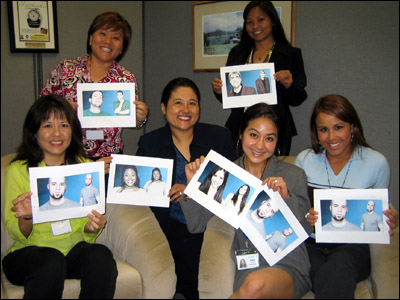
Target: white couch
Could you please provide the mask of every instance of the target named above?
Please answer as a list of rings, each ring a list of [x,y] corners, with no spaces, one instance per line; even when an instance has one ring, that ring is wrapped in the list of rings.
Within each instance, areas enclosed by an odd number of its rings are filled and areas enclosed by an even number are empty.
[[[144,298],[150,299],[173,298],[175,292],[176,280],[174,260],[167,241],[154,215],[149,207],[125,205],[107,204],[106,211],[107,225],[96,241],[105,245],[110,248],[117,262],[118,274],[115,298],[139,299]],[[3,196],[4,186],[4,171],[14,156],[14,153],[1,158],[1,258],[13,242],[6,229],[4,217],[4,200]],[[1,267],[1,299],[14,299],[23,297],[24,291],[22,286],[15,286],[8,281]],[[80,286],[80,280],[68,279],[65,283],[63,299],[79,298]]]

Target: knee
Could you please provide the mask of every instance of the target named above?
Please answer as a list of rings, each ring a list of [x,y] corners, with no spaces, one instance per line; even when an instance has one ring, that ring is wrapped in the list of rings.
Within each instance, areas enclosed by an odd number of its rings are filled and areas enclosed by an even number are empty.
[[[260,298],[260,297],[263,293],[267,287],[267,283],[260,276],[256,276],[256,274],[252,273],[250,273],[246,278],[239,290],[242,299],[249,299]]]
[[[118,274],[116,262],[110,249],[105,246],[101,244],[93,244],[90,253],[88,260],[89,265],[92,270],[98,269],[96,271],[101,273],[106,272],[112,277],[116,278]],[[101,262],[101,264],[98,263]]]

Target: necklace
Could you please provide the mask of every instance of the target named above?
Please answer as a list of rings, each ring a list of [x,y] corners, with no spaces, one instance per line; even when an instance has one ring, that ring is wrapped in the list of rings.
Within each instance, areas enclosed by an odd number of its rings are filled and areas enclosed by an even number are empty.
[[[264,63],[270,62],[269,61],[271,56],[274,49],[275,43],[276,43],[275,41],[272,47],[269,51],[264,61]],[[247,63],[249,64],[254,63],[253,57],[254,55],[254,47],[253,47],[248,58]],[[261,58],[258,59],[261,60]]]
[[[325,167],[328,181],[329,189],[333,188],[332,187],[330,180],[330,178],[327,165],[328,165],[328,160],[326,155],[325,157]],[[348,168],[347,169],[344,180],[343,181],[341,188],[343,188],[346,182],[347,177],[349,173],[350,167],[351,169],[352,159],[352,155],[351,157]],[[335,187],[334,185],[333,187]]]

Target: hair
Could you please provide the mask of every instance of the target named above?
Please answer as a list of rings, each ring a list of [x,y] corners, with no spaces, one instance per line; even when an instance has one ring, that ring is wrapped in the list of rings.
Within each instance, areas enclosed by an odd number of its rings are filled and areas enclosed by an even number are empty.
[[[278,132],[279,137],[279,119],[276,113],[273,108],[269,105],[265,103],[259,103],[253,105],[248,108],[244,114],[241,124],[239,128],[239,138],[237,142],[239,156],[241,156],[243,153],[240,136],[242,136],[249,124],[251,120],[257,119],[262,117],[267,118],[273,122],[276,127]]]
[[[140,187],[140,179],[138,175],[138,171],[136,167],[136,166],[131,165],[133,166],[128,166],[124,167],[123,172],[122,170],[121,183],[121,188],[123,191],[126,187],[126,185],[124,179],[124,175],[126,170],[130,169],[134,170],[134,171],[136,175],[136,180],[134,184],[135,187]]]
[[[118,90],[117,93],[117,94],[120,93],[124,94],[122,90]]]
[[[195,93],[197,97],[198,102],[200,105],[200,91],[196,84],[191,80],[187,78],[179,77],[172,80],[164,87],[161,98],[161,103],[162,103],[167,107],[169,99],[170,99],[171,95],[177,88],[182,87],[188,87],[192,89]]]
[[[160,175],[160,179],[158,180],[162,180],[162,176],[161,172],[159,168],[155,168],[152,170],[152,174],[151,181],[154,181],[154,172],[157,171],[158,171]]]
[[[91,92],[90,97],[91,98],[93,98],[93,94],[97,92],[100,92],[102,95],[103,97],[103,92],[100,90],[95,90]]]
[[[358,115],[354,107],[349,100],[342,96],[333,94],[331,95],[327,95],[322,97],[316,102],[312,111],[310,122],[310,132],[312,148],[315,153],[319,153],[323,151],[323,147],[319,144],[318,133],[316,122],[317,117],[320,112],[335,116],[344,122],[351,124],[353,127],[353,136],[351,140],[351,151],[353,152],[355,148],[359,145],[371,148],[364,137],[362,125]]]
[[[67,164],[75,164],[81,162],[79,161],[88,157],[84,149],[82,141],[82,129],[80,123],[74,110],[67,100],[60,96],[52,94],[38,98],[30,108],[25,118],[23,126],[23,135],[22,142],[17,149],[17,155],[13,161],[25,160],[28,167],[36,167],[44,158],[44,152],[37,142],[36,135],[41,126],[42,122],[46,121],[53,115],[57,118],[65,117],[71,128],[72,135],[71,138],[71,142],[65,152],[65,159]]]
[[[246,60],[254,46],[254,42],[252,38],[248,35],[246,28],[246,21],[248,17],[249,13],[253,8],[258,7],[271,19],[272,25],[272,34],[275,41],[287,45],[291,45],[287,39],[282,25],[280,21],[279,17],[275,8],[271,1],[250,1],[245,8],[243,14],[243,19],[244,19],[242,32],[240,42],[232,49],[236,56],[232,56],[230,61],[228,65],[234,65],[243,64]]]
[[[241,73],[238,71],[232,71],[228,73],[228,79],[230,80],[231,79],[231,75],[238,74],[241,79]]]
[[[211,185],[211,179],[218,171],[222,170],[224,173],[224,178],[223,183],[219,186],[215,195],[214,196],[214,200],[215,200],[220,203],[222,202],[222,195],[228,178],[229,174],[226,170],[218,166],[215,166],[211,172],[207,175],[204,181],[200,184],[199,189],[201,191],[207,194],[209,189]]]
[[[87,53],[90,55],[92,51],[90,44],[90,38],[97,30],[104,29],[110,29],[115,31],[122,30],[123,34],[123,45],[122,52],[116,59],[116,61],[120,61],[125,54],[129,46],[131,38],[131,27],[127,20],[118,13],[113,11],[105,11],[96,16],[89,28],[87,38]]]
[[[240,189],[244,186],[247,186],[248,188],[244,195],[243,196],[242,201],[240,205],[239,213],[241,213],[243,210],[250,191],[250,186],[246,184],[245,184],[240,187],[239,188],[232,198],[232,200],[235,206],[238,199]]]

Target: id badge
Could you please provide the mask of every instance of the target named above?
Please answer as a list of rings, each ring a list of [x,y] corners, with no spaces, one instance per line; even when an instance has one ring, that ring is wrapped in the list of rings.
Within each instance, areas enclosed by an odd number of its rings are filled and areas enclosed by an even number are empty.
[[[235,253],[237,262],[237,266],[238,270],[252,269],[255,268],[259,267],[259,253],[255,251],[252,252],[248,249],[244,249],[242,250],[236,250]]]
[[[51,223],[52,232],[53,236],[56,236],[68,233],[72,231],[71,225],[69,220],[64,220],[60,221]]]
[[[86,136],[87,140],[103,140],[104,138],[104,134],[103,130],[87,130],[86,132]]]

